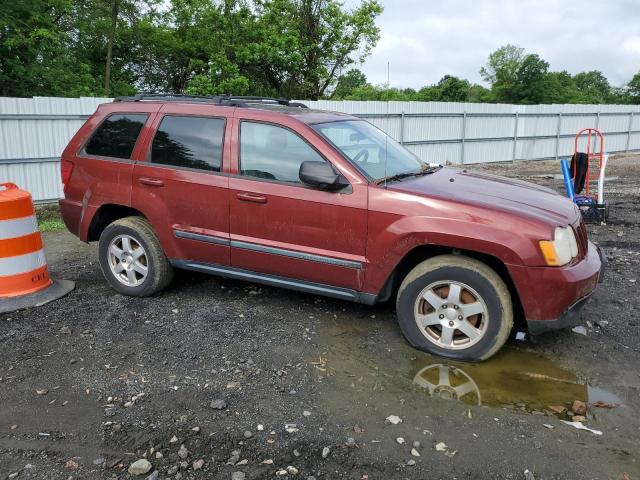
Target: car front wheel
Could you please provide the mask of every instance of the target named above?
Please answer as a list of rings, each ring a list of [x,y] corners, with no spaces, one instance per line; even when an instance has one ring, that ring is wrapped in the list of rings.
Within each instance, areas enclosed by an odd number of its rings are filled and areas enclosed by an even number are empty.
[[[107,226],[100,236],[99,245],[99,258],[102,271],[106,279],[113,288],[122,294],[141,297],[153,295],[166,287],[172,279],[173,271],[150,224],[143,217],[127,217],[116,221]]]
[[[478,260],[460,255],[443,255],[426,260],[415,267],[402,282],[398,293],[396,307],[400,326],[406,338],[414,347],[433,354],[458,360],[471,361],[486,360],[497,352],[506,341],[513,325],[513,313],[510,293],[505,283],[495,271]]]

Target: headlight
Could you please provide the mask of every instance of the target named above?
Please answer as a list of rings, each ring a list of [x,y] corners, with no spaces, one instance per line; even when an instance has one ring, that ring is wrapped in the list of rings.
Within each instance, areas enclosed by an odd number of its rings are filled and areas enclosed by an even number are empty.
[[[561,266],[568,263],[578,255],[578,246],[572,227],[556,227],[554,234],[554,240],[550,241],[545,240],[539,242],[540,247],[546,262],[550,266]]]

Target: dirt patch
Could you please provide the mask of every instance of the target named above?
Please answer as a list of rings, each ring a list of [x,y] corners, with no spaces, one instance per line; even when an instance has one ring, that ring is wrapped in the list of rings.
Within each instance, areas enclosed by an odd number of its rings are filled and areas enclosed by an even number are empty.
[[[232,478],[232,472],[244,472],[247,479],[269,478],[291,465],[288,478],[357,479],[488,478],[522,478],[526,468],[538,478],[617,478],[624,473],[640,479],[638,440],[640,399],[640,300],[638,293],[640,254],[640,157],[612,159],[609,174],[620,178],[606,185],[612,213],[608,224],[589,226],[591,238],[607,248],[610,264],[606,279],[584,312],[585,336],[568,331],[545,335],[534,342],[511,342],[493,359],[481,365],[451,363],[410,349],[398,331],[392,305],[365,306],[180,271],[169,290],[154,298],[136,299],[116,295],[101,277],[94,245],[84,245],[65,231],[44,234],[52,275],[77,281],[77,289],[65,298],[38,309],[0,316],[0,479],[19,471],[19,478],[59,479],[128,478],[127,467],[145,456],[162,478]],[[481,168],[562,189],[562,181],[547,176],[560,173],[556,162],[530,162]],[[565,424],[575,399],[591,404],[599,399],[615,408],[588,407],[585,425],[603,432],[601,436]],[[225,400],[226,408],[211,408],[212,400]],[[393,414],[403,421],[395,425],[384,420]],[[197,460],[203,460],[203,467],[193,470]]]

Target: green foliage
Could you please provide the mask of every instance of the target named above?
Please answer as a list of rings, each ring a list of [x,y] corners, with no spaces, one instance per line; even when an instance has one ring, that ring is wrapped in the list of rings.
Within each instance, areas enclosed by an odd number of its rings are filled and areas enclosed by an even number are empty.
[[[498,102],[522,104],[553,103],[640,103],[640,71],[623,87],[612,87],[602,73],[596,70],[570,75],[567,71],[553,72],[545,60],[515,45],[505,45],[490,54],[480,73],[490,88],[450,75],[443,76],[439,82],[416,89],[402,89],[371,85],[356,65],[361,64],[379,40],[380,32],[375,22],[383,10],[378,0],[354,0],[346,3],[341,0],[22,0],[0,2],[0,96],[99,96],[107,94],[114,96],[146,91],[208,95],[224,94],[272,96],[303,99],[397,100],[467,102]]]
[[[338,78],[336,87],[331,95],[331,99],[343,99],[353,94],[356,89],[367,85],[367,80],[365,75],[359,69],[352,69],[339,77]]]
[[[487,63],[480,71],[481,77],[491,85],[489,89],[454,76],[446,75],[436,84],[424,86],[418,90],[389,88],[385,85],[376,86],[366,83],[366,78],[359,70],[353,69],[338,79],[338,85],[331,98],[355,100],[443,101],[454,102],[532,104],[573,103],[601,104],[606,103],[640,103],[640,72],[634,76],[627,86],[620,88],[611,87],[605,76],[599,71],[582,72],[574,76],[565,71],[555,72],[549,70],[549,64],[537,54],[527,54],[521,47],[507,45],[490,54]]]
[[[511,103],[515,97],[514,92],[516,85],[518,74],[524,59],[524,49],[509,44],[500,48],[489,55],[489,59],[486,65],[480,69],[480,74],[483,79],[490,84],[496,101],[506,103]]]
[[[568,72],[550,72],[548,63],[535,54],[526,54],[523,48],[507,44],[490,54],[487,63],[480,71],[482,78],[490,84],[493,100],[499,102],[521,104],[578,103],[592,104],[611,103],[640,103],[640,95],[634,100],[631,83],[625,88],[613,88],[601,72],[597,71],[582,72],[572,77]]]
[[[338,94],[338,88],[331,98],[336,99],[361,100],[396,101],[432,101],[455,102],[490,102],[493,98],[489,90],[479,85],[471,84],[467,81],[454,76],[445,75],[437,84],[423,87],[419,90],[409,88],[405,89],[389,88],[385,86],[374,86],[367,83],[351,88],[343,94]],[[359,77],[354,73],[348,72],[350,79],[357,78],[361,80],[365,76]],[[338,86],[342,84],[344,80],[341,76],[338,81]]]
[[[631,80],[627,85],[627,92],[630,103],[636,104],[640,104],[640,71],[635,74]]]
[[[36,213],[38,224],[38,229],[42,232],[61,230],[66,228],[61,216],[60,211],[57,205],[45,205],[36,207]]]
[[[576,88],[580,95],[580,103],[589,103],[596,104],[609,102],[611,95],[611,87],[608,81],[600,71],[594,71],[582,72],[574,76],[573,79]]]
[[[348,9],[338,0],[22,0],[0,3],[0,95],[24,96],[41,95],[105,95],[105,74],[109,65],[109,95],[125,95],[140,91],[185,92],[203,94],[231,93],[306,98],[318,98],[334,88],[340,72],[365,59],[379,39],[379,29],[374,22],[383,10],[377,0],[361,0]],[[109,61],[109,44],[113,53]]]

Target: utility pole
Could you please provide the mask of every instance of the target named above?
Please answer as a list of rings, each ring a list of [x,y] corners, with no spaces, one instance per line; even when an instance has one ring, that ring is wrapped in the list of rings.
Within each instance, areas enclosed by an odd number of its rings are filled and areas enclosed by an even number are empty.
[[[112,62],[113,46],[116,30],[118,11],[118,0],[111,0],[111,26],[108,39],[105,70],[105,77],[104,88],[105,96],[109,97],[110,91],[111,64]]]

